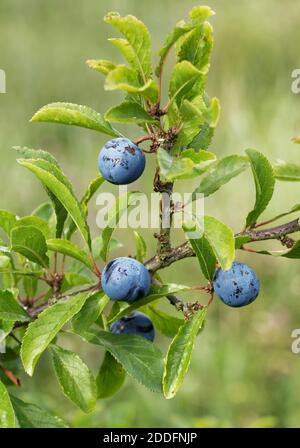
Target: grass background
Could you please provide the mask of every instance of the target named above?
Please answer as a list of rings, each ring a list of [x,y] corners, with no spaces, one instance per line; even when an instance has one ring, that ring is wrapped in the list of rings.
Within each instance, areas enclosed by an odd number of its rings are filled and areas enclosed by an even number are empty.
[[[63,417],[74,426],[99,427],[123,426],[134,427],[172,426],[176,427],[247,426],[300,426],[300,356],[291,353],[291,331],[300,326],[299,292],[300,288],[299,260],[274,260],[267,257],[238,254],[238,258],[256,269],[261,281],[261,293],[258,300],[248,308],[236,310],[227,308],[217,299],[210,310],[205,331],[197,341],[190,371],[178,396],[170,402],[149,392],[129,379],[121,392],[111,399],[99,402],[94,413],[85,416],[62,397],[47,355],[38,367],[35,382],[23,377],[24,388],[18,393],[23,399],[38,403]],[[7,72],[7,94],[0,95],[1,207],[26,215],[46,197],[31,174],[15,163],[15,154],[11,147],[17,144],[46,149],[55,155],[74,184],[75,191],[81,195],[87,184],[97,173],[97,155],[106,137],[92,131],[48,124],[30,124],[29,119],[38,108],[53,101],[68,101],[88,105],[102,112],[119,101],[119,93],[104,93],[102,76],[88,69],[84,62],[88,58],[112,59],[121,63],[121,57],[106,39],[116,32],[102,22],[102,18],[109,10],[117,10],[122,14],[132,13],[145,21],[153,37],[153,54],[155,58],[167,31],[195,5],[194,1],[154,0],[150,3],[136,0],[63,0],[25,0],[0,0],[0,68]],[[298,2],[291,0],[253,0],[249,2],[212,0],[207,2],[218,14],[211,19],[215,32],[215,43],[208,89],[210,95],[219,97],[222,107],[221,119],[211,148],[219,157],[232,153],[242,153],[248,146],[263,151],[273,163],[276,159],[299,161],[299,147],[291,143],[291,138],[300,132],[300,96],[291,92],[291,72],[300,65],[299,47],[300,35]],[[236,232],[242,227],[246,215],[253,205],[254,194],[251,176],[248,171],[224,187],[205,203],[206,213],[215,216],[232,226]],[[300,185],[278,183],[271,203],[264,217],[270,217],[299,202]],[[164,280],[198,284],[203,281],[196,260],[185,260],[165,270]],[[72,339],[64,343],[76,350],[96,371],[101,361],[102,352]],[[149,159],[146,174],[132,187],[150,191],[153,174],[153,161]],[[119,253],[125,255],[132,251],[132,234],[117,232],[125,247]],[[95,225],[97,207],[95,201],[91,205],[91,224],[96,235],[99,231]],[[143,232],[149,244],[149,256],[154,250],[152,232]],[[122,127],[130,139],[140,135],[137,129]],[[158,337],[158,343],[166,350],[168,340]],[[273,242],[260,246],[277,247]],[[166,83],[172,60],[166,70]],[[182,191],[188,186],[182,183]]]

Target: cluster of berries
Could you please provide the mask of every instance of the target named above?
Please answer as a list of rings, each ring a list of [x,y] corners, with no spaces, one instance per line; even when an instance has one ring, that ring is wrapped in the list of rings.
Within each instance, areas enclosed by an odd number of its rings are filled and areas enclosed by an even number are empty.
[[[144,297],[148,294],[151,284],[151,278],[150,274],[143,264],[133,258],[125,257],[120,257],[109,262],[105,267],[102,274],[102,287],[105,293],[112,300],[134,302]],[[119,185],[132,183],[141,176],[145,168],[145,157],[143,151],[135,144],[126,138],[116,138],[106,143],[100,152],[98,163],[101,174],[108,182]],[[224,272],[220,267],[216,272],[213,282],[214,289],[223,303],[232,307],[241,307],[252,303],[259,294],[259,281],[255,272],[246,264],[234,262],[230,270]],[[151,341],[154,341],[154,329],[151,320],[143,313],[135,312],[113,323],[110,330],[115,333],[129,333],[142,336]]]

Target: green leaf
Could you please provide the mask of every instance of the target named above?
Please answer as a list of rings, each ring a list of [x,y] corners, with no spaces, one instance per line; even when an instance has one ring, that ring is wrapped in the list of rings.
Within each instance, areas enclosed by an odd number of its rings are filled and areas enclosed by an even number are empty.
[[[97,292],[89,297],[86,301],[80,312],[76,314],[72,320],[72,327],[75,332],[80,334],[89,329],[89,328],[99,317],[110,300],[108,296],[107,296],[102,292]]]
[[[64,206],[59,200],[52,192],[52,191],[48,189],[46,185],[44,185],[46,191],[52,202],[55,212],[57,222],[56,225],[56,237],[58,238],[61,236],[66,218],[68,213]],[[61,170],[57,161],[51,154],[45,151],[41,150],[36,150],[25,147],[15,147],[14,149],[20,153],[24,159],[32,159],[37,160],[41,159],[46,161],[55,166],[60,172]],[[67,179],[64,180],[68,183]],[[60,174],[63,176],[63,173]]]
[[[46,254],[47,250],[46,240],[42,232],[34,226],[29,225],[27,226],[22,226],[16,227],[12,230],[11,235],[11,250],[19,253],[29,260],[41,266],[45,267],[49,267],[49,259]]]
[[[66,428],[68,427],[65,422],[58,417],[53,415],[42,409],[38,406],[34,404],[26,403],[15,396],[11,396],[11,399],[16,416],[18,421],[21,428]]]
[[[178,46],[177,53],[178,61],[188,61],[194,65],[202,74],[207,74],[209,69],[209,63],[213,45],[213,30],[211,26],[207,21],[201,25],[195,28],[187,34],[184,35],[180,41]]]
[[[31,276],[24,276],[23,279],[23,285],[26,296],[32,298],[36,295],[38,287],[38,276],[39,274],[35,275],[37,276],[29,275]]]
[[[21,358],[26,372],[31,376],[33,375],[34,369],[38,359],[65,324],[76,314],[78,313],[83,306],[89,295],[88,293],[81,293],[64,301],[60,301],[48,308],[40,314],[36,320],[29,325],[24,336],[21,349]]]
[[[121,38],[112,38],[108,39],[113,45],[119,49],[125,58],[126,60],[133,69],[135,69],[136,61],[136,55],[132,47],[129,43],[127,39]],[[145,79],[143,75],[142,70],[141,73],[138,78]],[[139,66],[136,71],[139,72]]]
[[[31,160],[19,159],[17,162],[24,166],[34,173],[40,180],[57,198],[68,212],[88,245],[90,247],[90,236],[88,227],[80,204],[72,191],[72,187],[68,180],[56,166],[44,160]]]
[[[158,86],[154,81],[150,79],[146,83],[141,83],[138,78],[136,71],[124,65],[118,65],[115,69],[110,72],[107,76],[104,87],[106,91],[121,90],[129,93],[136,94],[140,94],[149,99],[152,103],[156,103],[158,99]]]
[[[214,15],[216,13],[208,6],[196,6],[192,8],[192,9],[189,13],[190,18],[192,19],[192,23],[198,24],[199,25],[210,17]]]
[[[113,26],[126,38],[131,49],[131,53],[134,57],[134,59],[129,61],[134,69],[140,72],[142,79],[147,79],[151,74],[151,46],[150,35],[148,30],[144,23],[137,19],[136,17],[129,15],[122,17],[116,12],[110,12],[105,16],[104,21]]]
[[[14,322],[16,321],[10,320],[2,320],[0,317],[0,347],[8,335],[12,330],[14,326]],[[0,298],[0,302],[1,304],[1,300]]]
[[[232,155],[226,157],[222,159],[216,163],[211,171],[201,182],[199,186],[194,190],[193,195],[194,196],[198,193],[202,194],[206,197],[212,194],[218,190],[221,186],[227,183],[232,179],[248,168],[249,164],[247,157],[236,155]]]
[[[29,321],[30,317],[23,307],[17,302],[13,293],[9,290],[0,290],[0,319],[2,319],[17,322],[15,321],[24,322]]]
[[[207,149],[213,136],[214,130],[218,122],[220,113],[220,104],[217,98],[210,99],[204,91],[205,86],[204,77],[200,78],[181,105],[180,109],[175,116],[175,121],[170,123],[180,127],[180,131],[178,135],[177,140],[172,150],[172,153],[178,154],[184,146],[193,148],[197,151],[203,149],[203,150]],[[167,117],[169,118],[170,112],[169,109]]]
[[[41,149],[34,149],[26,147],[25,147],[16,146],[12,148],[15,149],[18,153],[22,155],[22,158],[27,159],[32,159],[36,160],[41,159],[46,161],[54,165],[58,168],[60,169],[58,162],[54,156],[50,153]]]
[[[86,219],[88,215],[88,204],[105,180],[102,176],[99,175],[91,181],[85,193],[80,202],[81,208],[84,215]],[[71,239],[71,237],[75,231],[76,230],[76,226],[72,220],[71,221],[69,227],[66,232],[66,239]]]
[[[190,238],[189,241],[196,255],[200,265],[203,274],[207,280],[212,281],[216,268],[216,258],[214,253],[207,239],[203,236],[197,239],[195,238]],[[191,229],[187,228],[183,225],[183,230],[187,232],[187,236]]]
[[[115,137],[120,135],[116,130],[112,128],[110,124],[103,118],[101,114],[86,106],[69,103],[51,103],[41,108],[31,119],[32,122],[48,122],[69,125],[73,125],[90,129]]]
[[[105,354],[104,360],[101,366],[96,379],[97,385],[97,395],[99,399],[102,399],[110,397],[116,393],[120,389],[124,383],[126,375],[126,373],[121,364],[107,351]]]
[[[12,229],[13,228],[14,228],[17,221],[17,219],[16,215],[9,212],[5,210],[0,210],[0,228],[4,230],[5,233],[9,236]]]
[[[187,61],[183,61],[176,64],[171,75],[169,90],[170,104],[175,100],[177,104],[180,108],[182,101],[190,92],[193,86],[198,80],[200,78],[201,74],[197,68]]]
[[[215,128],[217,125],[219,120],[221,109],[220,103],[218,99],[219,98],[212,98],[210,101],[210,105],[205,109],[203,110],[203,114],[205,121],[211,126],[209,127]]]
[[[254,207],[252,211],[248,215],[246,221],[246,226],[249,227],[256,223],[257,219],[262,213],[265,210],[273,195],[275,183],[275,180],[272,167],[267,158],[261,153],[253,149],[248,149],[246,152],[249,158],[254,179],[256,191],[256,199]]]
[[[146,306],[141,309],[141,311],[148,315],[152,321],[155,328],[160,332],[166,336],[172,338],[178,333],[180,327],[183,325],[184,321],[183,319],[168,314],[164,312],[156,307],[152,306]]]
[[[200,133],[196,134],[192,141],[191,140],[190,146],[196,150],[207,150],[211,143],[214,133],[215,129],[211,127],[210,127],[208,123],[204,123],[200,128]]]
[[[148,123],[154,123],[157,121],[147,113],[144,108],[143,108],[137,103],[128,101],[124,101],[124,102],[117,106],[113,107],[106,112],[105,117],[107,121],[117,123],[139,124]]]
[[[11,258],[8,256],[4,255],[0,255],[0,272],[6,269],[8,269],[9,270],[11,266]]]
[[[50,190],[51,189],[46,188],[47,193],[51,200],[52,201],[55,212],[56,218],[56,238],[60,238],[62,235],[64,227],[65,222],[68,216],[68,212],[65,208],[63,204],[61,202]]]
[[[134,192],[129,192],[119,197],[116,201],[114,205],[110,210],[107,219],[107,223],[106,227],[102,231],[101,237],[102,239],[102,247],[100,255],[104,261],[107,261],[108,253],[109,246],[113,232],[119,221],[123,213],[131,204],[135,202],[140,193]]]
[[[120,335],[98,330],[90,330],[82,335],[84,339],[91,343],[105,347],[124,368],[129,375],[151,390],[157,392],[161,392],[161,387],[163,368],[163,359],[162,354],[158,347],[144,338],[139,336],[124,334]]]
[[[300,241],[297,241],[293,247],[291,249],[285,250],[268,251],[266,250],[256,251],[256,253],[264,255],[267,255],[287,258],[292,259],[300,259]]]
[[[172,341],[169,348],[166,358],[163,380],[163,388],[164,394],[167,399],[173,398],[176,394],[180,387],[188,370],[194,345],[196,337],[200,328],[202,327],[207,310],[205,309],[201,310],[194,314],[192,318],[184,323],[180,328],[178,333]]]
[[[92,271],[94,271],[93,264],[89,256],[85,251],[80,249],[81,248],[69,241],[60,239],[48,239],[47,244],[48,250],[55,252],[58,252],[73,258],[81,262]]]
[[[274,175],[277,180],[284,181],[299,182],[300,180],[300,165],[298,165],[294,163],[290,163],[282,161],[278,161],[278,163],[273,167],[274,173]]]
[[[278,215],[274,218],[273,217],[273,221],[277,220],[281,218],[289,215],[296,212],[300,211],[300,204],[297,204],[294,206],[287,212],[282,213]]]
[[[119,319],[124,316],[129,314],[138,309],[146,305],[170,294],[175,294],[179,292],[187,291],[191,288],[185,285],[173,284],[168,284],[160,286],[156,285],[152,285],[148,295],[142,299],[140,299],[136,302],[131,305],[123,307],[110,321],[109,319],[109,324]]]
[[[235,249],[241,249],[243,245],[251,241],[251,238],[247,236],[240,235],[235,237]]]
[[[299,259],[300,257],[300,241],[297,241],[294,246],[283,254],[281,256],[285,258],[294,259]]]
[[[60,292],[62,293],[70,290],[77,286],[88,285],[93,283],[93,282],[91,278],[76,272],[65,272],[63,281]],[[52,296],[52,291],[51,293],[51,298]]]
[[[92,252],[95,259],[96,260],[97,260],[102,257],[101,256],[101,251],[103,247],[103,241],[101,236],[99,236],[92,241]],[[111,238],[109,243],[108,252],[110,253],[115,250],[119,249],[123,247],[123,244],[119,241],[117,239]]]
[[[208,18],[215,13],[208,7],[204,6],[195,7],[191,10],[189,14],[191,19],[188,23],[183,20],[177,23],[173,31],[168,35],[166,40],[164,44],[159,53],[160,60],[155,72],[158,77],[161,75],[162,69],[166,58],[170,50],[175,43],[184,35],[185,35],[193,29],[199,26]]]
[[[81,207],[85,216],[89,215],[88,214],[88,207],[87,209],[88,204],[105,180],[101,175],[99,175],[93,179],[88,186],[88,187],[82,199],[81,200]]]
[[[160,78],[165,61],[172,47],[178,40],[182,36],[190,31],[193,27],[194,26],[188,23],[187,23],[183,20],[179,22],[178,22],[175,27],[173,31],[168,35],[164,44],[159,53],[160,58],[158,66],[156,68],[155,72],[158,78],[159,76]]]
[[[160,147],[157,153],[157,158],[162,176],[168,181],[189,179],[199,175],[208,170],[210,166],[216,162],[216,156],[212,153],[205,151],[196,152],[192,149],[185,150],[177,157],[172,157],[167,151]]]
[[[178,135],[176,142],[172,150],[173,155],[181,152],[182,148],[190,144],[199,132],[200,127],[204,122],[204,117],[201,109],[196,105],[189,101],[185,99],[182,104],[180,109],[180,113],[182,120],[182,128]]]
[[[6,388],[2,382],[0,380],[0,428],[15,428],[15,417],[14,412],[9,395]]]
[[[90,370],[77,354],[71,351],[62,348],[56,345],[50,345],[50,349],[57,378],[63,391],[64,395],[68,398],[84,412],[87,413],[91,412],[95,407],[97,394],[96,383],[95,379]]]
[[[112,70],[117,66],[112,62],[108,60],[87,60],[86,63],[89,67],[90,68],[99,72],[105,75],[106,75]]]
[[[146,243],[143,237],[136,231],[134,231],[134,235],[136,248],[136,259],[141,262],[143,262],[146,256],[147,252],[147,248]]]
[[[229,270],[235,258],[235,244],[234,235],[232,231],[228,226],[214,218],[209,216],[204,216],[204,235],[206,239],[211,247],[219,263],[223,270]]]
[[[40,218],[41,219],[47,222],[49,227],[51,227],[53,218],[54,218],[54,210],[53,206],[51,202],[45,202],[39,206],[33,211],[31,215],[34,217]]]
[[[15,228],[21,226],[32,226],[38,229],[44,236],[47,239],[52,237],[52,232],[47,222],[43,219],[36,216],[26,216],[16,221],[15,226]]]

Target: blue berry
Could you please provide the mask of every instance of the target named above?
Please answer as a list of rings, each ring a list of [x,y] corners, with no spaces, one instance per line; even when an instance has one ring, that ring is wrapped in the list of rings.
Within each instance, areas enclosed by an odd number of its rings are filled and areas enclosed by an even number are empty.
[[[155,335],[155,333],[153,325],[149,317],[144,314],[140,312],[135,312],[123,317],[117,321],[116,321],[111,325],[110,330],[112,333],[123,334],[132,334],[136,335],[141,336],[153,342]]]
[[[124,257],[120,257],[114,260],[113,260],[106,265],[102,273],[102,287],[106,295],[113,300],[133,302],[147,295],[149,291],[151,283],[151,278],[149,273],[142,263],[132,258]]]
[[[98,162],[99,169],[103,177],[109,182],[118,185],[123,185],[132,183],[141,176],[145,168],[145,157],[143,151],[135,144],[126,138],[117,138],[107,142],[101,150],[99,155]]]
[[[213,283],[214,289],[223,303],[232,307],[241,307],[252,303],[258,296],[260,287],[258,278],[254,270],[245,264],[237,262],[234,262],[230,270],[224,272],[220,267],[217,271],[214,277]]]

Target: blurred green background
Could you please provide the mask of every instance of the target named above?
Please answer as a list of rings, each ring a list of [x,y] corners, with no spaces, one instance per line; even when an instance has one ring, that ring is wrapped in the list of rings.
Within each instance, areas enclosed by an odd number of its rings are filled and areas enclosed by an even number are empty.
[[[18,393],[24,400],[38,403],[63,417],[74,426],[99,427],[152,427],[271,426],[300,427],[300,357],[291,352],[291,331],[300,327],[300,289],[299,260],[274,260],[269,257],[238,254],[239,258],[256,268],[261,280],[261,294],[256,303],[245,309],[228,309],[216,298],[208,316],[205,330],[197,342],[190,371],[181,390],[175,399],[167,401],[127,379],[126,386],[112,399],[100,401],[94,414],[84,415],[62,397],[47,355],[40,361],[35,381],[23,377],[24,388]],[[122,60],[117,51],[106,39],[116,33],[101,21],[107,11],[117,10],[122,14],[132,13],[146,22],[153,36],[153,54],[155,58],[167,31],[197,3],[190,0],[154,0],[148,2],[137,0],[63,0],[0,0],[0,68],[7,72],[7,94],[0,94],[1,207],[20,214],[27,214],[45,198],[45,194],[31,174],[17,165],[12,145],[21,145],[46,149],[55,155],[74,184],[76,192],[81,195],[90,179],[97,175],[97,153],[107,137],[92,131],[48,124],[30,124],[29,119],[38,108],[53,101],[68,101],[88,105],[102,112],[119,101],[119,93],[104,93],[102,76],[88,69],[84,62],[89,58]],[[232,153],[242,153],[248,146],[263,151],[273,162],[279,159],[299,161],[299,148],[290,141],[300,130],[300,96],[291,92],[291,71],[300,66],[300,52],[299,3],[292,0],[253,0],[248,2],[235,0],[206,2],[218,13],[211,19],[215,32],[215,44],[208,87],[209,94],[220,98],[222,109],[221,119],[211,149],[221,156]],[[246,215],[253,205],[254,194],[251,176],[248,171],[224,187],[205,203],[206,213],[215,216],[232,226],[235,231],[241,230]],[[279,183],[269,208],[263,217],[270,217],[299,202],[300,185]],[[163,271],[165,281],[195,284],[203,281],[196,260],[185,260]],[[78,338],[62,342],[77,351],[96,371],[102,359],[102,351],[79,343]],[[150,191],[153,174],[152,160],[142,179],[131,187]],[[124,255],[132,252],[133,236],[117,232],[125,247],[119,252]],[[91,204],[91,223],[96,235],[99,231],[94,224],[97,208],[95,201]],[[152,231],[142,232],[149,244],[149,256],[154,250]],[[130,138],[138,137],[139,129],[123,128]],[[169,341],[159,336],[157,343],[165,350]],[[180,187],[193,189],[190,182]],[[274,242],[262,246],[277,248]]]

